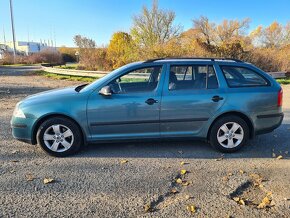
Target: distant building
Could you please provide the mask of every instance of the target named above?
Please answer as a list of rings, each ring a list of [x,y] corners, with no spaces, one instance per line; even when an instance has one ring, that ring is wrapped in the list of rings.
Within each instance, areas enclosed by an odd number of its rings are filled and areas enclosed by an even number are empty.
[[[38,42],[30,42],[20,41],[16,41],[16,51],[18,54],[29,55],[39,52],[46,49],[55,49],[54,47],[50,46],[46,43]],[[13,51],[13,43],[11,40],[10,42],[2,43],[0,41],[0,59],[1,57],[1,49],[2,51],[2,55],[4,51],[5,52],[12,53]],[[2,48],[3,46],[3,50]]]

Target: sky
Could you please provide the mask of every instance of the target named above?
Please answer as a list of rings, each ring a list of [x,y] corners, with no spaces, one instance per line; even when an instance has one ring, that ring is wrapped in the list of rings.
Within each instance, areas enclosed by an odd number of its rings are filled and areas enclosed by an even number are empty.
[[[152,0],[12,0],[13,4],[14,20],[16,36],[16,40],[23,41],[32,41],[37,42],[51,39],[56,41],[56,46],[74,46],[73,39],[74,35],[79,34],[94,39],[99,46],[108,44],[113,33],[119,31],[124,31],[129,32],[132,25],[132,17],[141,12],[142,6],[146,5],[151,8]],[[192,27],[192,20],[201,16],[206,16],[212,21],[219,22],[225,19],[241,19],[249,17],[251,20],[249,31],[255,29],[258,25],[267,26],[275,20],[284,25],[290,20],[290,0],[187,0],[159,0],[159,8],[166,10],[173,10],[176,15],[175,23],[182,26],[184,31]],[[6,42],[12,40],[10,15],[9,4],[9,0],[0,0],[0,41],[3,41],[4,32],[5,32]]]

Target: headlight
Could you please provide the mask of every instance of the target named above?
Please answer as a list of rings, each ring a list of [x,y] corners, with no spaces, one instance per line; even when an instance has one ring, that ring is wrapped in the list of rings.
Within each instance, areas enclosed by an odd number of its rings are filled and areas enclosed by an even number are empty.
[[[22,118],[26,118],[26,117],[22,110],[17,106],[14,111],[13,114],[14,117]]]

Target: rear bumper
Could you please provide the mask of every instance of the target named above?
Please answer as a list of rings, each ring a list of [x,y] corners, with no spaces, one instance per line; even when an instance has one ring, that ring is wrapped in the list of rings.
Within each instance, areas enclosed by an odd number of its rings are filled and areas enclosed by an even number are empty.
[[[255,135],[263,134],[271,132],[275,129],[279,127],[283,121],[284,115],[283,113],[274,113],[276,114],[258,115],[256,121],[256,126]]]

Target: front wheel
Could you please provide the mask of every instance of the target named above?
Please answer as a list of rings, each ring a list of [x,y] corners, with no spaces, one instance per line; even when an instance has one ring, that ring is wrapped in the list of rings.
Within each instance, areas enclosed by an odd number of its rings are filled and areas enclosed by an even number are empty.
[[[38,143],[44,151],[53,156],[60,157],[64,157],[72,154],[77,152],[80,148],[82,144],[82,136],[81,131],[75,123],[69,119],[62,117],[56,117],[54,118],[50,118],[42,123],[39,128],[37,132],[37,141]]]
[[[230,116],[226,116],[219,119],[212,126],[209,139],[210,139],[210,144],[215,148],[223,152],[233,152],[238,150],[241,148],[248,142],[249,138],[249,128],[246,122],[241,118],[237,116],[232,115]]]

